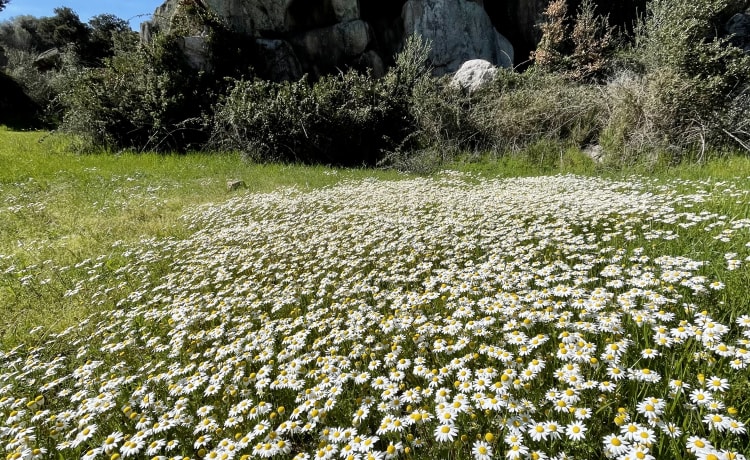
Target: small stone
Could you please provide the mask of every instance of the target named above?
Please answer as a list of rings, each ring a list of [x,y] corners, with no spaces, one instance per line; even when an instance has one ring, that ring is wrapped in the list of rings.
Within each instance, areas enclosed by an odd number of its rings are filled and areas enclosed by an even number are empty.
[[[241,188],[245,188],[246,186],[245,182],[241,180],[233,179],[229,180],[227,180],[227,191],[235,191]]]

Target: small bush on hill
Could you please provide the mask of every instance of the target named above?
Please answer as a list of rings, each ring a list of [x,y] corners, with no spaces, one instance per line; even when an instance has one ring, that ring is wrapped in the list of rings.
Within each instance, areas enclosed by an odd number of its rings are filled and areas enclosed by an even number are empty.
[[[637,29],[636,42],[631,53],[631,60],[637,63],[640,69],[635,76],[630,72],[614,77],[608,88],[612,117],[609,121],[606,136],[610,143],[622,150],[641,151],[646,147],[671,151],[675,161],[692,152],[702,155],[710,148],[720,148],[730,145],[750,150],[750,134],[747,129],[750,106],[746,95],[750,89],[750,57],[718,33],[727,17],[740,9],[742,2],[730,0],[700,0],[689,2],[678,0],[652,0],[648,5],[647,15]]]
[[[596,7],[592,0],[584,0],[580,5],[573,19],[568,16],[567,0],[551,0],[544,13],[544,20],[539,27],[542,35],[537,48],[531,56],[537,69],[548,72],[557,72],[577,81],[593,81],[602,78],[609,69],[615,46],[614,30],[610,27],[608,17],[596,14]]]
[[[479,128],[481,137],[491,144],[486,147],[501,151],[522,149],[541,140],[562,140],[573,145],[584,145],[597,137],[601,124],[601,118],[604,113],[603,97],[596,87],[571,81],[560,74],[540,72],[532,70],[520,74],[509,71],[501,71],[494,85],[483,92],[480,99],[471,107],[469,116],[473,124]]]

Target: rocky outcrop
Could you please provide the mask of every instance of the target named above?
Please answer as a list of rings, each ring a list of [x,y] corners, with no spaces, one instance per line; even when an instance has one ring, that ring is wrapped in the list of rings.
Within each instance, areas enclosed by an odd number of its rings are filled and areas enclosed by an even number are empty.
[[[50,70],[60,68],[62,61],[62,57],[61,53],[58,48],[52,48],[45,51],[40,54],[34,59],[33,64],[34,67],[41,72],[49,71]]]
[[[725,26],[730,41],[733,45],[743,49],[746,53],[750,53],[750,9],[748,12],[742,13],[738,13],[731,17]]]
[[[437,75],[455,72],[463,62],[473,59],[482,59],[504,67],[513,67],[513,48],[509,41],[496,31],[483,6],[472,1],[460,0],[408,0],[403,9],[404,30],[406,35],[418,34],[431,43],[431,64]]]
[[[462,62],[472,59],[485,59],[498,66],[525,65],[540,38],[539,25],[549,0],[265,0],[167,0],[155,12],[152,20],[142,26],[142,39],[147,41],[153,33],[170,29],[181,11],[194,7],[208,9],[234,31],[257,40],[261,55],[267,59],[271,50],[278,50],[284,54],[272,58],[273,63],[256,62],[255,69],[283,69],[282,73],[262,75],[274,79],[283,79],[296,74],[294,60],[298,63],[300,72],[317,76],[350,66],[360,66],[369,63],[386,66],[393,64],[393,57],[411,32],[418,32],[432,41],[433,50],[432,59],[436,73],[454,72]],[[594,1],[598,13],[609,16],[610,24],[623,29],[631,29],[637,17],[645,11],[646,0]],[[352,50],[361,48],[364,29],[359,22],[366,22],[368,42],[360,53],[352,56]],[[573,16],[583,0],[568,0],[568,10]],[[205,31],[193,27],[186,35],[201,36]],[[338,37],[346,40],[340,44],[334,40]],[[316,43],[328,49],[313,48]],[[295,56],[289,55],[290,46]],[[283,40],[288,46],[276,42]]]
[[[432,42],[431,64],[437,74],[453,72],[465,61],[472,59],[484,59],[496,65],[509,67],[513,65],[513,47],[495,28],[481,1],[463,0],[191,0],[168,0],[155,11],[153,19],[142,27],[142,39],[149,40],[154,33],[172,30],[190,23],[183,18],[191,9],[200,8],[212,13],[234,32],[251,38],[256,42],[257,60],[252,66],[264,77],[275,80],[295,79],[306,73],[315,77],[349,67],[370,68],[377,75],[383,73],[408,35],[416,32]],[[199,62],[203,44],[198,38],[206,32],[197,27],[188,27],[190,38],[183,45],[191,65],[205,70],[209,64]]]

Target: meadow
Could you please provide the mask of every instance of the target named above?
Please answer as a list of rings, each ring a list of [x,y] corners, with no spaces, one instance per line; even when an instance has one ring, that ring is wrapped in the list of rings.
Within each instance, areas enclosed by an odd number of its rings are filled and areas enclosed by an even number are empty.
[[[640,171],[600,171],[588,162],[537,165],[518,157],[459,164],[434,174],[419,176],[388,171],[249,164],[232,155],[77,155],[66,152],[64,140],[35,133],[0,132],[0,439],[6,458],[103,458],[488,459],[492,458],[741,459],[750,454],[747,427],[750,402],[750,158],[722,158],[706,164]],[[243,179],[248,188],[228,192],[226,179]]]

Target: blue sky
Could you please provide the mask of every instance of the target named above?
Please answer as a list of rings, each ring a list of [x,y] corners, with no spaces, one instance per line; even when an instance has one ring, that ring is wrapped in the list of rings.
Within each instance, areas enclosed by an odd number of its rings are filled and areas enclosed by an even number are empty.
[[[83,22],[87,22],[90,18],[99,14],[110,13],[129,21],[131,26],[135,30],[139,30],[141,22],[148,20],[156,8],[161,4],[163,0],[38,0],[12,0],[0,14],[0,21],[21,15],[30,15],[38,17],[52,16],[54,8],[61,6],[68,6],[77,13]]]

